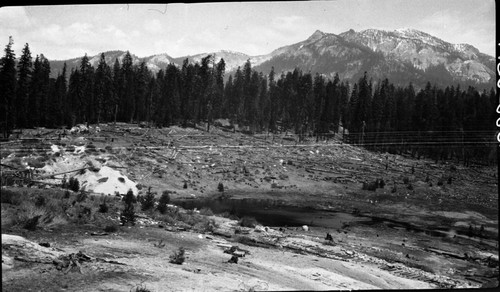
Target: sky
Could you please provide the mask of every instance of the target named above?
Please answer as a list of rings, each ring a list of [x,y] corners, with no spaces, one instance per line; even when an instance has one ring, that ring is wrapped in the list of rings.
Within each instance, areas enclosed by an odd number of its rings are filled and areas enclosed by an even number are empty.
[[[75,5],[23,6],[8,6],[0,8],[0,45],[4,48],[8,44],[9,36],[13,36],[16,57],[20,57],[23,46],[28,42],[32,56],[40,54],[51,60],[63,60],[87,55],[91,56],[110,50],[127,50],[140,57],[166,53],[172,57],[179,57],[222,50],[236,51],[252,56],[267,54],[280,47],[303,41],[317,30],[329,33],[339,34],[350,29],[358,31],[372,28],[390,30],[409,28],[420,30],[451,43],[469,43],[490,56],[495,56],[495,0],[326,0],[322,1],[266,2],[225,2],[148,4]]]

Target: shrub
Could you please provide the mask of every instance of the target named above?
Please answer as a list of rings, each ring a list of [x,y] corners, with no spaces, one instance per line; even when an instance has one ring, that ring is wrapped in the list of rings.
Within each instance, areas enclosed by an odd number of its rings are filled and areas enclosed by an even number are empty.
[[[258,223],[254,217],[251,217],[245,216],[239,221],[239,225],[243,227],[247,227],[254,228]]]
[[[218,187],[218,191],[220,192],[224,192],[224,186],[222,182],[219,182]]]
[[[123,198],[123,200],[127,206],[128,205],[135,204],[137,201],[136,197],[134,195],[132,190],[130,188],[127,193]]]
[[[379,179],[381,180],[378,180],[378,187],[380,188],[384,188],[385,186],[385,181],[383,179]]]
[[[136,217],[135,214],[134,205],[137,201],[131,189],[129,189],[129,190],[123,199],[125,206],[124,210],[121,212],[120,216],[120,220],[123,225],[130,223],[135,226],[135,221]]]
[[[170,191],[167,190],[163,192],[159,200],[158,207],[157,205],[157,209],[161,214],[165,214],[165,213],[167,210],[167,204],[169,204],[170,200]]]
[[[409,178],[408,177],[404,177],[403,180],[404,184],[408,184],[409,182]]]
[[[109,209],[109,207],[106,203],[106,197],[104,197],[103,201],[104,202],[100,204],[99,207],[98,211],[101,213],[107,213]]]
[[[76,202],[80,203],[85,201],[86,200],[88,196],[86,192],[82,191],[83,192],[79,192],[76,198]]]
[[[188,188],[187,183],[188,182],[184,182],[183,188],[186,189]]]
[[[450,184],[452,184],[452,179],[454,179],[450,176],[451,177],[448,177],[447,183]]]
[[[71,190],[75,192],[78,192],[80,188],[80,185],[78,179],[74,178],[75,177],[70,177],[69,181],[68,182],[67,187]]]
[[[185,251],[184,247],[181,247],[177,250],[179,251],[174,252],[174,254],[170,256],[170,263],[182,265],[185,260]]]
[[[197,231],[202,233],[209,232],[213,232],[217,227],[215,220],[206,218],[207,217],[203,217],[199,222],[195,223],[193,227],[193,229]]]
[[[24,194],[22,195],[18,193],[11,190],[6,189],[2,189],[0,196],[1,200],[1,203],[5,203],[15,205],[19,205],[21,204],[23,200],[21,199],[27,194]]]
[[[113,233],[118,231],[118,227],[116,225],[112,224],[105,226],[104,231],[109,233]]]
[[[126,225],[128,223],[135,225],[136,216],[135,213],[134,209],[134,205],[133,204],[131,205],[127,205],[121,213],[120,216],[120,220],[122,224],[122,225]]]
[[[364,190],[375,191],[377,189],[378,183],[377,181],[373,181],[375,182],[368,183],[364,182],[362,188]]]
[[[408,184],[407,187],[408,190],[413,190],[414,189],[412,184]]]
[[[144,211],[154,208],[155,202],[156,201],[155,197],[155,193],[151,192],[151,187],[149,187],[147,192],[142,202],[141,203],[141,209]]]
[[[203,215],[208,216],[212,216],[214,215],[213,211],[210,208],[206,207],[202,207],[204,208],[200,209],[200,214]]]
[[[32,231],[36,230],[37,227],[39,222],[39,217],[40,219],[41,215],[37,215],[31,218],[27,219],[23,226],[23,228],[27,229],[28,230]]]
[[[443,179],[439,179],[437,183],[438,186],[442,186],[443,184]]]
[[[144,286],[140,285],[132,289],[131,292],[151,292],[151,290],[150,290]]]
[[[46,204],[46,199],[42,194],[38,194],[35,199],[35,206],[40,207],[45,206]]]
[[[14,220],[15,224],[20,226],[25,229],[32,231],[36,230],[40,226],[44,225],[46,226],[51,223],[55,217],[54,212],[50,211],[45,207],[36,207],[33,202],[29,201],[24,201],[20,206],[18,211]]]

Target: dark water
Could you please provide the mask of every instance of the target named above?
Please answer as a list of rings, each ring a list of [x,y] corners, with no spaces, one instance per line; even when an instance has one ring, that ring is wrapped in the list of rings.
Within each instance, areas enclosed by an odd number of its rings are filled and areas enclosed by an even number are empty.
[[[276,227],[295,227],[306,225],[313,227],[320,227],[328,229],[340,229],[348,225],[353,226],[357,224],[376,227],[382,225],[395,229],[405,230],[409,232],[424,234],[434,237],[450,237],[454,236],[456,231],[445,227],[434,226],[430,228],[420,226],[416,226],[412,223],[380,217],[363,215],[356,215],[346,212],[323,210],[319,210],[312,207],[300,207],[287,205],[286,201],[263,199],[188,199],[172,202],[186,209],[195,209],[210,208],[214,214],[228,213],[241,218],[246,216],[253,217],[261,224],[265,226]]]
[[[359,217],[349,213],[324,210],[318,210],[311,207],[299,207],[286,205],[286,202],[281,201],[246,199],[207,199],[203,200],[186,200],[173,202],[186,209],[195,209],[209,208],[216,214],[220,214],[226,212],[239,218],[246,216],[253,217],[261,224],[266,226],[275,227],[287,226],[290,227],[306,225],[315,227],[334,228],[332,229],[340,228],[345,224],[349,222],[370,220],[369,218],[363,217]]]

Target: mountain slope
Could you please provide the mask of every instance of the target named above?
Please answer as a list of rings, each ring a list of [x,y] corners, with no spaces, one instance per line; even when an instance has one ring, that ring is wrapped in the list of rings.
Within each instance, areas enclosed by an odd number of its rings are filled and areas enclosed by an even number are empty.
[[[226,64],[226,75],[231,74],[248,60],[256,70],[267,74],[273,66],[278,77],[282,72],[293,71],[296,67],[305,72],[319,73],[332,78],[337,72],[341,79],[356,81],[366,71],[373,80],[387,78],[396,84],[405,85],[411,81],[418,87],[423,87],[427,81],[443,86],[459,83],[487,88],[494,86],[495,74],[495,58],[482,53],[476,48],[467,44],[452,44],[421,31],[410,29],[388,31],[373,29],[359,31],[349,30],[338,35],[317,31],[304,41],[279,48],[266,55],[252,56],[237,52],[223,51],[173,58],[166,54],[160,54],[142,58],[132,55],[135,65],[143,61],[154,74],[171,63],[181,66],[186,58],[190,62],[200,62],[202,58],[210,54],[215,55],[215,62],[219,62],[222,57]],[[72,68],[78,67],[81,58],[69,59],[68,61],[51,61],[52,77],[58,76],[64,62],[68,63],[68,73]],[[105,53],[107,63],[112,66],[116,57],[121,61],[126,52],[121,51],[111,51]],[[91,65],[96,66],[100,58],[100,54],[90,57]]]
[[[280,48],[271,53],[272,57],[268,60],[257,65],[255,69],[260,71],[269,72],[272,66],[276,72],[289,71],[296,67],[306,72],[319,73],[331,77],[337,72],[341,78],[355,81],[367,71],[370,76],[375,79],[388,78],[396,84],[407,84],[410,80],[415,84],[422,86],[428,81],[442,85],[448,85],[452,83],[461,83],[494,86],[494,58],[480,52],[472,46],[465,44],[454,45],[417,30],[397,30],[393,32],[371,29],[358,32],[350,30],[339,35],[324,33],[318,30],[306,40],[292,45]]]

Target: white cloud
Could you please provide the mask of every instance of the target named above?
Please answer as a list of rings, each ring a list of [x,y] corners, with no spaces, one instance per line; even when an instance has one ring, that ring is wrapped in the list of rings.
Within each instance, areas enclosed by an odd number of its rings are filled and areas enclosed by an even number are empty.
[[[31,21],[24,7],[0,7],[0,27],[5,28],[25,28],[31,26]]]
[[[301,27],[306,23],[306,19],[304,17],[293,15],[289,16],[282,16],[274,18],[271,23],[271,28],[273,28],[282,31],[293,31]]]
[[[157,19],[149,19],[145,21],[143,26],[146,31],[152,33],[157,33],[162,31],[162,27],[161,22]]]

